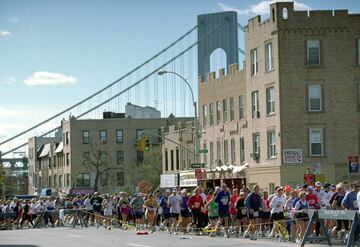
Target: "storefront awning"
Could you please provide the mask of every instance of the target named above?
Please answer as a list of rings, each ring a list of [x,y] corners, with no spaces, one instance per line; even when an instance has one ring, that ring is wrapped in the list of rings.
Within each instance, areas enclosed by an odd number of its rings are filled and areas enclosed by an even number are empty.
[[[245,177],[246,175],[245,170],[246,172],[246,170],[249,166],[247,162],[246,164],[245,164],[241,166],[234,166],[233,171],[233,177]]]

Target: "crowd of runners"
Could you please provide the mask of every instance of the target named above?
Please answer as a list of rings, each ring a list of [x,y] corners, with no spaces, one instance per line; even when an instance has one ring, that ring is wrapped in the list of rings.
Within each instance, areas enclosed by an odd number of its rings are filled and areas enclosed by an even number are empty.
[[[133,226],[136,230],[165,231],[174,234],[193,232],[198,235],[221,236],[227,238],[231,235],[255,240],[259,237],[277,238],[281,241],[288,241],[299,242],[303,237],[309,221],[309,211],[320,209],[345,210],[359,210],[360,198],[359,188],[360,183],[356,182],[349,184],[345,182],[334,185],[327,183],[316,182],[314,187],[305,185],[295,188],[288,186],[276,187],[274,193],[269,195],[268,191],[261,191],[257,185],[250,190],[246,187],[230,190],[225,183],[213,190],[204,190],[201,186],[191,190],[178,188],[137,193],[131,196],[127,193],[123,192],[112,194],[100,194],[96,192],[92,195],[79,195],[62,198],[51,197],[28,200],[16,200],[0,201],[0,210],[4,213],[15,213],[13,217],[0,219],[0,224],[16,227],[22,227],[24,223],[30,227],[43,226],[60,226],[72,223],[77,216],[68,212],[77,210],[82,212],[82,221],[91,226],[104,227],[110,230],[113,226],[125,229]],[[332,237],[336,238],[345,239],[350,227],[350,222],[346,220],[326,220],[325,224]],[[322,234],[319,223],[315,223],[312,227],[313,235],[318,236]]]

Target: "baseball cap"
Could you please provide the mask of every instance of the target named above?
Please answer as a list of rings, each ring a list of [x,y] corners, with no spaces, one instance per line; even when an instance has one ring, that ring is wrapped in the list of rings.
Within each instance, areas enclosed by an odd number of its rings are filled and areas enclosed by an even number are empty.
[[[320,186],[321,188],[322,184],[320,181],[319,182],[318,180],[315,184],[315,186]]]
[[[335,185],[331,185],[330,188],[331,190],[335,190],[336,188],[336,186]]]
[[[177,190],[178,189],[174,188],[173,187],[172,192],[177,192]]]
[[[325,183],[323,187],[326,188],[332,187],[331,186],[331,184],[329,183]]]
[[[166,189],[165,192],[171,192],[170,189]]]
[[[307,187],[307,190],[311,190],[315,189],[311,186]]]

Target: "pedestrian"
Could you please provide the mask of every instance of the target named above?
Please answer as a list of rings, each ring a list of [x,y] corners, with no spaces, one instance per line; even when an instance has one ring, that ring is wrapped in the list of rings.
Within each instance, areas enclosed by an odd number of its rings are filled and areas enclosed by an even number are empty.
[[[236,218],[238,222],[237,225],[238,225],[238,229],[236,231],[237,236],[241,235],[240,234],[240,229],[243,235],[248,225],[248,211],[244,204],[246,196],[246,193],[243,191],[241,191],[239,195],[239,197],[236,203]]]
[[[29,200],[26,200],[25,204],[23,208],[22,217],[20,221],[20,225],[22,226],[24,222],[28,221],[32,228],[34,227],[33,221],[32,220],[30,204]]]
[[[252,192],[246,197],[245,202],[245,206],[248,210],[248,218],[249,216],[250,223],[247,230],[244,234],[245,238],[248,234],[250,240],[256,240],[256,236],[255,235],[256,229],[259,224],[260,220],[259,219],[259,213],[263,207],[262,202],[262,198],[260,197],[259,190],[259,186],[255,185]]]
[[[95,217],[96,228],[97,227],[98,229],[101,223],[101,218],[102,202],[102,198],[100,197],[98,192],[95,192],[93,196],[90,201],[91,206],[92,205]]]
[[[218,209],[218,205],[215,201],[216,197],[218,193],[219,187],[216,187],[211,197],[205,206],[208,210],[208,216],[210,224],[209,223],[208,229],[211,230],[210,236],[213,237],[217,236],[216,235],[216,226],[219,219]]]
[[[301,191],[299,194],[299,200],[296,202],[295,207],[295,218],[297,223],[296,224],[299,231],[296,240],[297,244],[298,242],[299,244],[304,237],[306,229],[306,222],[308,222],[309,218],[308,212],[309,206],[308,200],[306,200],[307,195],[305,191]]]
[[[181,219],[180,224],[181,230],[183,233],[184,235],[187,231],[187,228],[190,222],[190,211],[188,206],[188,202],[189,198],[187,194],[187,190],[186,189],[182,189],[180,193],[181,198],[182,198],[180,206],[180,213]]]
[[[143,225],[144,207],[144,200],[140,193],[136,193],[133,199],[131,200],[130,205],[133,210],[135,219],[135,228],[136,230],[140,230],[142,225]]]
[[[169,229],[170,223],[171,214],[170,211],[170,204],[168,198],[169,200],[170,190],[168,189],[167,188],[164,195],[161,199],[160,202],[160,206],[162,209],[162,220],[163,218],[162,225],[163,227],[161,228],[165,228],[168,231],[170,231],[170,227]]]
[[[155,231],[155,223],[156,212],[159,207],[159,206],[156,200],[153,195],[154,194],[150,194],[149,193],[147,201],[146,199],[144,203],[145,211],[145,216],[147,220],[147,222],[152,233],[153,232]]]

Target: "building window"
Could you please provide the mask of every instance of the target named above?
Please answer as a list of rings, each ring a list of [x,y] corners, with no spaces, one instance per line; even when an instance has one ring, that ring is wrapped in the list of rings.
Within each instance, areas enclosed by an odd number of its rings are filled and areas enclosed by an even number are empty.
[[[307,64],[310,65],[320,65],[320,40],[307,40]]]
[[[63,184],[63,175],[59,175],[59,181],[58,185],[59,183],[59,188],[63,188],[64,187]]]
[[[69,153],[66,153],[66,165],[69,165],[70,163],[70,157]]]
[[[144,130],[142,129],[137,129],[136,132],[136,142],[140,141],[140,140],[143,136],[143,134]]]
[[[222,159],[221,152],[221,145],[220,141],[217,141],[217,159],[218,165],[221,165],[222,161],[220,160]]]
[[[254,93],[253,91],[251,95],[252,97],[252,118],[259,118],[260,116],[259,110],[259,106],[258,91],[254,91]]]
[[[213,142],[210,142],[210,165],[213,166],[214,162],[214,146]]]
[[[101,186],[107,186],[108,177],[108,173],[105,171],[104,170],[101,174]]]
[[[310,155],[313,156],[322,156],[323,154],[323,129],[321,128],[312,128],[309,130],[310,142]]]
[[[308,86],[308,99],[309,111],[312,112],[317,112],[322,111],[322,101],[321,85],[310,85],[312,86]]]
[[[222,102],[223,106],[223,121],[224,123],[227,122],[228,118],[227,120],[227,100],[225,99],[224,98]]]
[[[221,105],[220,101],[217,101],[216,104],[216,122],[218,125],[221,121],[221,115],[220,117],[221,113]]]
[[[231,164],[234,164],[236,160],[236,149],[235,140],[233,139],[231,139]]]
[[[274,69],[273,66],[273,50],[272,43],[269,43],[265,45],[265,71],[272,71]]]
[[[266,89],[266,99],[267,113],[268,115],[274,113],[275,111],[275,92],[274,87],[270,87]]]
[[[78,187],[90,187],[90,174],[88,173],[79,173],[81,174],[77,174],[76,179],[77,188]]]
[[[228,164],[229,163],[228,150],[228,140],[224,140],[224,164]]]
[[[254,49],[250,51],[251,59],[251,75],[254,76],[258,73],[258,60],[257,49]]]
[[[208,120],[207,117],[208,119],[207,105],[205,105],[207,104],[203,105],[203,126],[206,127],[207,125]]]
[[[123,143],[123,130],[116,130],[116,143]]]
[[[253,159],[255,160],[259,160],[260,156],[260,135],[257,131],[257,133],[253,133]]]
[[[107,152],[105,151],[100,151],[99,154],[99,158],[102,163],[106,163],[107,161]]]
[[[117,186],[124,186],[124,173],[122,172],[117,172]]]
[[[180,169],[180,159],[179,150],[180,149],[176,148],[176,170],[179,171]]]
[[[229,100],[230,108],[230,121],[233,121],[234,119],[234,98],[232,97],[230,97],[230,102]]]
[[[106,144],[107,142],[107,131],[105,130],[100,130],[100,141],[102,144]]]
[[[83,144],[89,144],[90,140],[90,135],[89,132],[90,134],[89,130],[83,130]]]
[[[69,132],[66,132],[65,135],[65,144],[68,145],[69,145]]]
[[[165,149],[165,171],[168,171],[169,170],[168,163],[168,151],[169,150]]]
[[[50,175],[48,178],[48,186],[51,187],[52,187],[52,180]]]
[[[267,146],[268,154],[268,158],[275,158],[276,156],[276,143],[275,134],[275,130],[272,130],[267,132],[267,142],[268,148]]]
[[[288,10],[285,6],[282,10],[282,18],[283,20],[287,20],[288,18]]]
[[[204,150],[203,156],[203,162],[206,166],[207,162],[207,152],[205,150],[207,150],[207,144],[205,143],[203,143],[203,152]]]
[[[239,117],[240,121],[242,119],[244,119],[244,97],[245,96],[241,95],[239,97]]]
[[[68,187],[71,187],[70,180],[70,174],[66,174],[66,184],[67,182],[66,186]]]
[[[57,185],[57,177],[58,176],[54,175],[53,182],[53,187],[55,187],[56,189]]]
[[[121,167],[123,166],[124,158],[124,152],[122,151],[117,151],[116,154],[116,161],[117,165]]]
[[[242,136],[240,139],[239,145],[240,143],[240,162],[244,162],[245,158],[245,146],[244,139]]]
[[[89,165],[90,163],[90,152],[83,152],[82,157],[83,165]]]
[[[209,115],[210,118],[210,125],[213,125],[214,123],[214,108],[213,103],[210,103],[209,106],[210,115],[209,113],[210,117]]]
[[[358,38],[357,41],[357,64],[360,65],[360,38]]]
[[[170,157],[171,171],[175,170],[174,169],[174,152],[172,149],[170,152]]]

